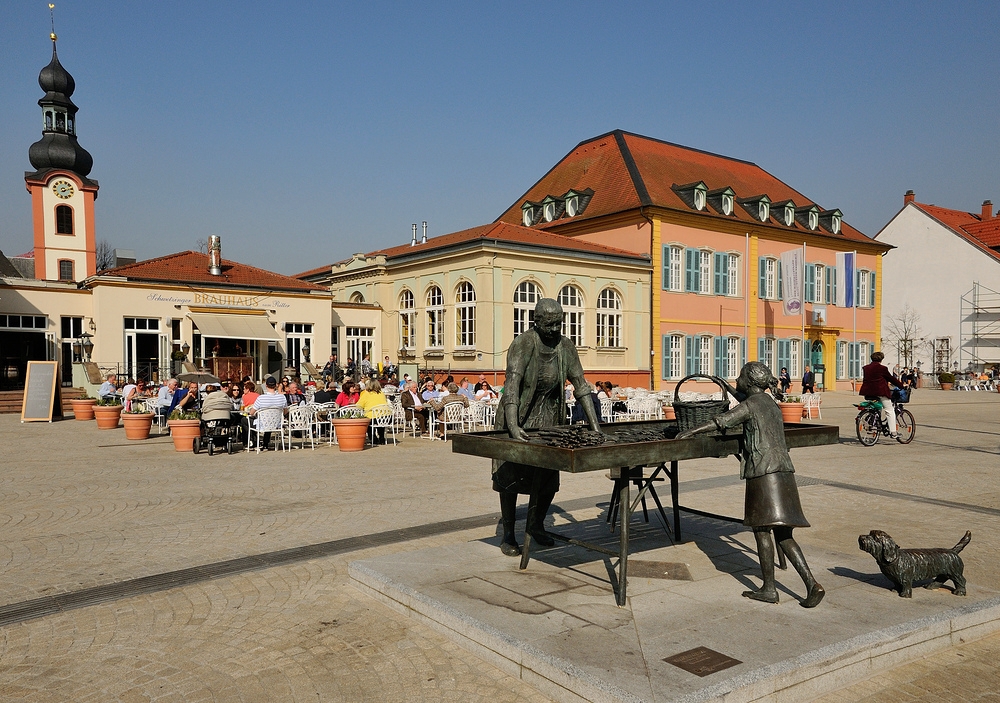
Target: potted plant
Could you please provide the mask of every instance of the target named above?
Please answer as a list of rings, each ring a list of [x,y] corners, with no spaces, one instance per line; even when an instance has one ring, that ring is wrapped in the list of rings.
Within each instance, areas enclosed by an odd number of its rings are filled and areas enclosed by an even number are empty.
[[[804,406],[801,396],[786,395],[784,400],[777,402],[781,411],[783,421],[787,423],[800,423],[803,414]]]
[[[114,429],[119,426],[120,418],[123,408],[121,398],[109,396],[99,399],[94,406],[93,409],[98,429],[103,430],[110,429]]]
[[[176,452],[192,452],[194,438],[201,436],[200,417],[199,412],[175,410],[170,414],[167,422]]]
[[[365,417],[363,408],[348,408],[343,415],[331,418],[331,421],[340,451],[346,452],[363,451],[371,418]]]
[[[93,420],[95,417],[94,410],[94,406],[97,402],[97,400],[85,394],[79,398],[75,398],[70,400],[75,420]]]
[[[954,374],[949,372],[943,372],[937,375],[941,390],[952,390],[955,380]]]
[[[150,433],[152,421],[154,417],[154,413],[146,411],[144,405],[137,402],[133,402],[132,409],[123,411],[121,415],[121,419],[125,429],[126,439],[131,440],[143,440],[148,439]]]
[[[663,399],[663,405],[662,409],[663,415],[663,419],[668,420],[676,420],[676,414],[672,405],[672,399]]]

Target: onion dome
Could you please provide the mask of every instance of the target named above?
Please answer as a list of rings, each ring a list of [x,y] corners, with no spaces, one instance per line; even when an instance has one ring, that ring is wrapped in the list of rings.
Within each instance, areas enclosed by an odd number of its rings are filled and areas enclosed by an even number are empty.
[[[29,147],[29,159],[32,166],[40,172],[51,169],[62,169],[71,171],[86,178],[93,166],[93,157],[77,142],[75,117],[78,109],[70,98],[75,89],[75,81],[59,61],[54,40],[51,62],[40,71],[38,82],[45,94],[38,102],[43,114],[42,138]]]

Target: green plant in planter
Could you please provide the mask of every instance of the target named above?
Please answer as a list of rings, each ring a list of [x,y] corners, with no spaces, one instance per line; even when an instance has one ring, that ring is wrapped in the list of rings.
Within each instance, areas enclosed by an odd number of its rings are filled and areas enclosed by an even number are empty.
[[[939,383],[955,383],[955,374],[948,372],[943,372],[938,375],[938,379]]]
[[[336,419],[360,419],[365,417],[365,411],[361,408],[357,407],[355,408],[348,408],[344,414],[339,414]]]
[[[802,403],[802,397],[797,395],[786,395],[783,402],[790,403]]]
[[[170,413],[168,420],[195,420],[200,419],[200,413],[193,411],[184,411],[176,409]]]
[[[84,393],[76,400],[94,400],[94,397],[88,395],[86,391],[84,391]]]
[[[130,409],[123,410],[123,414],[148,414],[152,411],[146,410],[144,404],[135,401]]]
[[[175,361],[183,361],[187,359],[186,355],[183,351],[177,350],[171,353],[171,359]]]
[[[122,401],[120,397],[111,396],[107,396],[99,399],[95,405],[103,407],[112,406],[118,406],[122,405]]]

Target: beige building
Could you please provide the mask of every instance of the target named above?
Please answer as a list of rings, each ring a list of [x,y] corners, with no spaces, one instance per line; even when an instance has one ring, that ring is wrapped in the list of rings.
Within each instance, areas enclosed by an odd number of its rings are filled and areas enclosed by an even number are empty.
[[[330,287],[336,311],[344,312],[347,306],[369,306],[373,363],[387,355],[401,364],[415,364],[431,372],[465,375],[487,373],[499,380],[505,367],[505,353],[511,340],[530,326],[536,301],[544,296],[559,299],[565,311],[564,334],[576,342],[584,368],[593,380],[605,379],[626,385],[649,385],[649,347],[650,260],[649,256],[503,223],[496,223],[356,256],[328,267],[300,274],[300,278]],[[357,341],[357,330],[345,327],[340,349],[342,362],[362,348]]]

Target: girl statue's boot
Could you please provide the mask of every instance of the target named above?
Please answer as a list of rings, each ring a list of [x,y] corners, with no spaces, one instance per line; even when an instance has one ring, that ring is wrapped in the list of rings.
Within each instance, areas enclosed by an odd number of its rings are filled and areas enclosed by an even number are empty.
[[[503,529],[503,539],[500,547],[503,554],[507,556],[519,556],[521,553],[521,548],[516,541],[515,532],[515,518],[517,494],[510,492],[500,492],[500,497],[501,513]]]
[[[544,521],[548,510],[554,498],[554,493],[548,493],[538,496],[537,503],[529,503],[526,531],[531,535],[533,541],[537,542],[541,546],[549,547],[554,545],[554,540],[546,532],[544,526]]]

